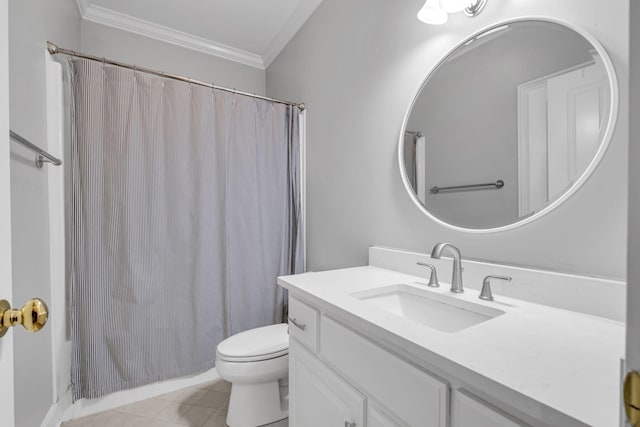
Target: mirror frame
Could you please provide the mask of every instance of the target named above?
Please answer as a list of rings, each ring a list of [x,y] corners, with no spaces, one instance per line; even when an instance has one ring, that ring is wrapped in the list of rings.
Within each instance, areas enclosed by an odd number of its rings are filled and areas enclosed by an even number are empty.
[[[524,16],[494,23],[471,34],[459,42],[444,55],[429,71],[420,84],[404,117],[399,137],[397,154],[399,167],[404,187],[414,204],[428,217],[437,223],[447,228],[457,231],[471,233],[491,233],[511,230],[528,224],[544,216],[559,206],[573,195],[590,177],[602,159],[609,146],[615,130],[619,108],[619,86],[614,66],[606,50],[597,38],[582,28],[566,21],[554,18],[535,16]],[[574,31],[586,39],[598,53],[602,59],[609,78],[609,84],[611,105],[605,131],[598,150],[586,169],[568,190],[540,211],[515,222],[499,227],[483,229],[476,229],[463,227],[448,223],[429,212],[426,206],[422,204],[411,187],[406,171],[403,152],[406,126],[415,103],[423,88],[440,66],[446,60],[469,40],[489,30],[505,25],[528,21],[538,21],[556,24]]]

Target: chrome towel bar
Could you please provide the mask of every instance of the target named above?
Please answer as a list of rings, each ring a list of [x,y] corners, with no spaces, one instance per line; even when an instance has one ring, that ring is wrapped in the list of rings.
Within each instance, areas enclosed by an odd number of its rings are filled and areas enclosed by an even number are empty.
[[[62,164],[62,161],[48,153],[15,132],[10,130],[10,138],[14,141],[18,143],[28,149],[36,153],[35,163],[36,167],[41,168],[45,162],[58,166]]]
[[[442,192],[451,191],[460,191],[476,189],[487,189],[491,188],[500,189],[504,186],[504,181],[500,179],[492,183],[472,184],[464,185],[441,187],[435,186],[430,188],[430,193],[435,194]]]

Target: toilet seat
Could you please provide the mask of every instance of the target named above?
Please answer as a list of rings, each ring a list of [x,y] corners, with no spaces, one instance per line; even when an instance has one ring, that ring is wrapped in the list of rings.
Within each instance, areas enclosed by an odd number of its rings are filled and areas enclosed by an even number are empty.
[[[277,324],[253,329],[239,333],[228,338],[223,341],[218,345],[216,353],[218,359],[228,362],[235,362],[240,363],[262,361],[276,358],[284,356],[288,354],[289,345],[288,324]]]
[[[226,424],[235,427],[244,427],[270,424],[286,418],[288,414],[288,396],[289,340],[287,324],[278,324],[246,331],[227,338],[218,345],[216,353],[216,370],[221,378],[231,383],[231,391]]]

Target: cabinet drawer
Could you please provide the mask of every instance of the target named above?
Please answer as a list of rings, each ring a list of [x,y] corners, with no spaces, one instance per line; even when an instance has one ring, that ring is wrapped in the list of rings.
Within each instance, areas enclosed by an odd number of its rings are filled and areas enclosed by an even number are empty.
[[[289,334],[314,352],[317,352],[318,344],[318,321],[319,315],[318,311],[294,297],[289,297]]]
[[[454,393],[453,404],[453,412],[452,427],[467,427],[471,426],[478,427],[526,427],[526,424],[520,422],[492,407],[476,398],[467,392],[462,390],[458,390]]]
[[[448,384],[426,373],[325,316],[322,316],[320,333],[321,337],[321,356],[329,362],[346,377],[351,379],[365,394],[372,397],[382,404],[396,418],[413,427],[443,427],[447,426],[448,404]]]

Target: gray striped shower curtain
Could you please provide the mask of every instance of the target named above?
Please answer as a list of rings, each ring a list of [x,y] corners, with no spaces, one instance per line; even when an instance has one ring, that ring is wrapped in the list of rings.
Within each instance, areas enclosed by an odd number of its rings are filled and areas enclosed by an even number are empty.
[[[99,397],[109,393],[209,369],[214,366],[216,345],[228,335],[277,321],[284,304],[283,294],[276,285],[276,276],[301,271],[302,249],[300,223],[298,108],[224,92],[88,60],[74,59],[68,61],[71,75],[72,125],[69,224],[71,300],[72,382],[74,400]]]

